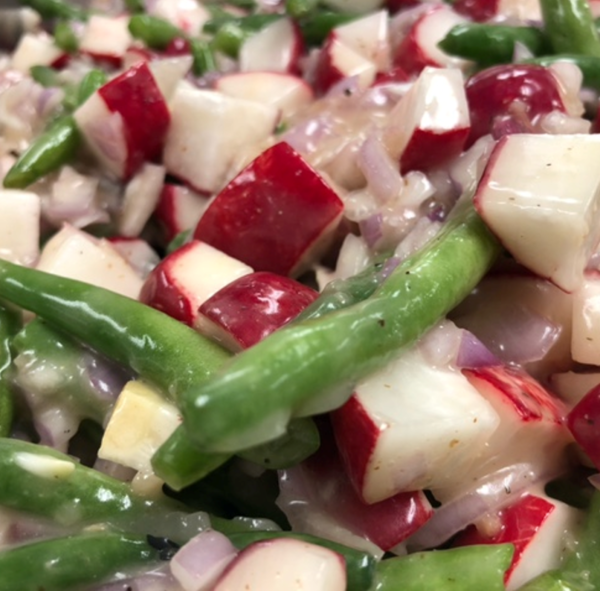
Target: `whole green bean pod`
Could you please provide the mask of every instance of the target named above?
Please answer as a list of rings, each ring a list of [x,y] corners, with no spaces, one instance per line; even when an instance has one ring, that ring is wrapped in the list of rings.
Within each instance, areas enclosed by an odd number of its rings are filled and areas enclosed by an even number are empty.
[[[572,53],[600,57],[600,39],[587,0],[540,0],[544,25],[544,30],[550,40],[554,53]]]
[[[159,562],[159,552],[149,544],[145,537],[128,534],[99,531],[30,543],[16,548],[0,551],[0,591],[67,591],[100,582],[119,573],[141,566]]]
[[[38,137],[18,159],[8,172],[3,181],[4,187],[21,189],[25,188],[56,169],[73,159],[80,144],[80,133],[72,115],[67,114],[55,121],[48,130]],[[82,103],[96,90],[106,82],[106,74],[93,70],[84,77],[78,89],[78,104]]]
[[[426,590],[447,591],[505,591],[504,574],[511,564],[514,548],[512,544],[486,545],[465,547],[446,550],[422,552],[396,558],[384,559],[376,566],[376,581],[372,591],[422,591]]]
[[[474,61],[484,66],[508,63],[513,61],[516,42],[524,45],[535,55],[542,55],[550,51],[548,39],[540,29],[534,27],[497,25],[476,23],[463,23],[453,27],[445,37],[438,45],[445,53]]]
[[[14,408],[13,391],[12,393],[10,370],[12,366],[12,358],[11,341],[21,324],[19,314],[14,311],[4,306],[0,306],[0,437],[5,437],[9,435],[13,420]]]
[[[411,262],[410,268],[401,264],[370,298],[358,304],[315,320],[294,324],[277,331],[261,342],[236,356],[223,370],[203,385],[184,394],[180,405],[189,437],[207,451],[234,452],[280,436],[291,417],[307,414],[306,406],[321,398],[334,395],[337,406],[350,394],[354,383],[384,365],[403,348],[410,345],[462,300],[482,278],[500,252],[500,246],[470,204],[466,202],[438,235]]]
[[[154,49],[163,50],[177,37],[187,37],[179,28],[168,21],[161,18],[146,14],[135,14],[130,18],[128,28],[133,37],[142,41],[148,47]]]
[[[306,534],[291,532],[258,531],[256,532],[226,533],[233,545],[239,549],[243,549],[254,542],[280,538],[291,538],[322,546],[330,549],[343,556],[346,564],[347,578],[347,591],[368,591],[373,583],[375,574],[376,562],[371,554],[357,550],[329,540]]]

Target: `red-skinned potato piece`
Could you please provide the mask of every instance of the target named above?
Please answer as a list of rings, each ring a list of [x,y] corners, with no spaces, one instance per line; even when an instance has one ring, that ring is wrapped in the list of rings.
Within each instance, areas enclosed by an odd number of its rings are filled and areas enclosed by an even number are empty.
[[[192,190],[185,186],[171,183],[165,183],[161,192],[158,204],[155,210],[154,215],[164,230],[166,241],[170,241],[178,234],[183,231],[193,229],[200,218],[208,203],[208,198]]]
[[[288,538],[279,538],[254,543],[242,550],[238,555],[227,567],[212,591],[252,590],[271,591],[302,589],[314,591],[344,591],[346,587],[346,571],[344,558],[332,550],[302,541]]]
[[[567,112],[559,88],[560,83],[554,74],[548,69],[541,66],[528,64],[501,65],[486,69],[474,75],[467,81],[465,88],[471,121],[471,130],[466,148],[482,136],[491,133],[496,139],[509,133],[531,131],[538,118],[554,110]]]
[[[450,6],[443,4],[432,4],[430,8],[417,19],[394,52],[393,59],[394,66],[399,66],[410,75],[418,75],[426,66],[437,67],[461,67],[469,63],[466,60],[449,55],[443,52],[437,45],[455,25],[462,24],[466,20],[454,11]]]
[[[416,169],[426,171],[441,165],[461,153],[470,130],[469,113],[461,73],[456,69],[443,69],[427,67],[421,73],[410,89],[390,113],[383,135],[383,141],[391,157],[399,160],[402,174]]]
[[[126,180],[133,176],[146,160],[159,160],[170,122],[170,114],[165,100],[147,62],[139,62],[103,86],[75,111],[74,116],[87,145],[105,169],[120,178]]]
[[[145,281],[139,297],[140,301],[157,309],[194,328],[198,315],[198,309],[203,302],[228,283],[241,276],[253,272],[250,267],[205,243],[195,240],[184,245],[168,255],[154,268]]]
[[[589,458],[597,469],[600,470],[600,430],[598,427],[600,424],[600,384],[590,390],[569,413],[567,417],[567,425],[573,437]]]
[[[277,502],[288,518],[293,527],[308,528],[313,535],[332,534],[340,527],[374,544],[385,552],[393,549],[414,533],[432,517],[434,511],[423,491],[412,491],[400,493],[379,502],[367,504],[358,496],[344,468],[328,421],[320,420],[319,424],[321,439],[321,445],[318,451],[300,464],[280,473],[280,496]],[[320,515],[326,515],[332,531],[318,529],[322,526]],[[337,542],[344,543],[344,538],[337,538]]]
[[[293,319],[318,296],[318,292],[290,278],[267,272],[258,272],[242,276],[225,286],[204,302],[200,307],[197,328],[201,333],[214,339],[230,350],[237,351],[250,347]]]
[[[204,241],[259,271],[270,271],[281,275],[296,276],[309,266],[330,244],[343,213],[343,203],[336,193],[307,163],[288,143],[281,142],[262,153],[229,183],[213,200],[198,223],[194,235],[195,239]]]
[[[500,512],[499,523],[494,524],[494,531],[489,534],[478,530],[475,526],[470,526],[454,541],[453,546],[464,546],[480,544],[495,544],[512,543],[515,549],[511,564],[505,574],[506,591],[513,591],[543,572],[559,567],[561,556],[565,549],[565,537],[575,533],[581,516],[580,511],[563,503],[539,494],[526,494],[513,504]]]
[[[146,62],[134,66],[99,89],[98,93],[102,98],[111,112],[118,112],[123,119],[128,153],[125,176],[130,177],[141,165],[146,160],[157,160],[160,156],[170,121],[170,114],[166,103]]]
[[[478,22],[485,22],[500,16],[499,20],[513,20],[517,22],[527,22],[525,21],[537,22],[541,20],[541,14],[539,0],[455,0],[453,7],[456,12]]]

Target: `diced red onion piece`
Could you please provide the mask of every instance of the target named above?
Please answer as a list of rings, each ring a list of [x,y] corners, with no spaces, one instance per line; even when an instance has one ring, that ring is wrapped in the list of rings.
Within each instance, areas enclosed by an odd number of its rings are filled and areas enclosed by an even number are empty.
[[[596,473],[596,474],[591,475],[588,479],[589,482],[598,490],[600,490],[600,473]]]
[[[203,591],[209,589],[228,564],[237,554],[237,550],[225,535],[213,530],[206,530],[193,538],[180,549],[173,557],[170,564],[171,572],[185,591]]]
[[[517,464],[516,465],[501,469],[489,476],[488,480],[481,482],[461,496],[443,505],[436,510],[432,518],[408,540],[408,547],[410,551],[418,551],[439,546],[456,534],[485,515],[499,510],[515,501],[540,478],[531,464]]]
[[[461,369],[471,369],[488,366],[500,365],[501,361],[474,335],[470,331],[463,329],[459,348],[456,359],[456,366]]]
[[[383,204],[393,199],[401,194],[403,187],[403,182],[399,170],[399,166],[397,162],[393,162],[388,152],[378,138],[371,134],[366,139],[359,150],[357,158],[357,165],[365,176],[370,191],[379,204]]]
[[[359,221],[359,226],[362,236],[369,247],[369,248],[374,249],[383,236],[383,231],[382,227],[383,223],[383,217],[381,212],[376,212],[364,220]]]

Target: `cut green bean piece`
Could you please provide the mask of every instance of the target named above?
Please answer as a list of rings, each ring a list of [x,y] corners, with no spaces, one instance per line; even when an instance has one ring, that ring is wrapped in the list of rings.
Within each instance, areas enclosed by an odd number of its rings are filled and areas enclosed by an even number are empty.
[[[218,70],[218,68],[213,50],[211,46],[208,42],[198,39],[190,39],[189,42],[193,60],[192,70],[196,76],[201,76],[209,72]]]
[[[45,132],[34,141],[30,146],[19,158],[4,178],[3,183],[4,187],[22,189],[27,187],[48,174],[59,168],[75,156],[80,140],[80,133],[72,116],[68,115],[63,117],[57,121]]]
[[[21,4],[31,8],[40,14],[43,18],[48,19],[57,18],[69,20],[78,20],[82,21],[87,19],[87,12],[75,6],[70,2],[62,0],[20,0]]]
[[[512,63],[514,56],[516,42],[524,45],[535,55],[541,55],[550,52],[548,40],[542,31],[534,27],[520,27],[474,23],[465,23],[454,26],[438,45],[446,53],[474,61],[484,66],[489,66],[497,64]]]
[[[80,105],[87,101],[90,96],[108,82],[108,76],[103,70],[93,69],[86,73],[79,85],[77,91],[77,104]]]
[[[302,33],[303,38],[306,44],[310,46],[320,46],[329,34],[334,28],[355,20],[360,17],[355,13],[345,12],[319,11],[306,17],[298,20],[298,24]]]
[[[481,279],[500,252],[500,246],[468,202],[447,223],[445,228],[412,261],[410,268],[400,265],[370,298],[358,304],[315,320],[292,324],[274,333],[256,345],[234,357],[224,370],[200,387],[191,389],[183,396],[180,404],[189,436],[206,452],[235,452],[281,436],[290,417],[307,414],[306,405],[333,395],[337,406],[351,393],[354,383],[384,365],[404,348],[409,346],[461,301]]]
[[[564,573],[559,570],[553,570],[542,574],[520,587],[518,591],[595,591],[596,587],[590,583],[584,573]]]
[[[486,545],[465,547],[446,550],[421,552],[402,557],[385,559],[377,565],[376,581],[372,591],[422,591],[426,590],[447,591],[505,591],[504,574],[511,564],[514,548],[511,543],[500,545]]]
[[[79,589],[83,586],[101,582],[110,577],[140,566],[159,562],[159,552],[149,544],[145,537],[105,531],[101,532],[88,533],[30,543],[16,548],[0,551],[0,591],[67,591]]]
[[[293,18],[300,18],[305,17],[309,15],[317,8],[318,4],[318,0],[286,0],[285,5],[285,10],[287,14]]]
[[[242,549],[251,544],[258,541],[285,538],[297,539],[328,548],[343,556],[346,564],[347,576],[347,591],[369,591],[374,579],[376,561],[372,555],[343,545],[335,542],[310,535],[290,532],[277,532],[263,531],[261,532],[247,532],[226,534],[236,548]]]
[[[153,49],[162,50],[166,48],[170,42],[179,37],[185,37],[185,34],[176,26],[164,19],[146,14],[136,14],[130,18],[129,25],[129,30],[133,37],[144,42],[145,45]]]
[[[540,4],[544,23],[544,30],[548,37],[553,49],[554,53],[572,53],[600,57],[600,41],[597,29],[593,20],[588,0],[541,0]]]
[[[128,12],[134,14],[139,13],[143,13],[146,11],[145,4],[143,0],[125,0],[125,6]]]
[[[57,87],[61,86],[56,70],[47,66],[36,65],[30,68],[30,75],[37,83],[46,88]]]
[[[59,21],[54,28],[54,37],[55,43],[59,48],[68,53],[75,53],[79,47],[79,41],[73,29],[68,21]]]

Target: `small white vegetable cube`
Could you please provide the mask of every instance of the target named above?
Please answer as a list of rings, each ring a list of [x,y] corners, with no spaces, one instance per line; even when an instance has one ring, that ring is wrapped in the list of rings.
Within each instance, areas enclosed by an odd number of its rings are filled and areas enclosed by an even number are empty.
[[[62,230],[57,233],[46,243],[37,266],[38,270],[81,281],[119,293],[132,298],[137,298],[143,283],[142,279],[128,263],[110,243],[103,239],[98,239],[87,233],[66,224]]]
[[[80,50],[95,57],[117,60],[121,59],[132,42],[132,38],[128,28],[129,19],[123,16],[117,17],[112,17],[97,15],[92,15],[87,22],[80,44]]]
[[[14,69],[24,73],[29,73],[30,68],[34,66],[48,66],[52,64],[65,53],[54,44],[54,40],[51,36],[44,34],[39,34],[27,33],[21,37],[19,43],[12,56],[11,66]]]
[[[240,149],[266,139],[273,132],[280,113],[276,107],[262,105],[252,101],[229,97],[213,91],[200,90],[181,84],[176,91],[171,104],[172,118],[164,150],[164,162],[168,172],[178,177],[196,189],[210,193],[220,190],[228,169]]]
[[[477,458],[477,454],[498,427],[499,417],[492,407],[459,371],[448,368],[433,367],[424,357],[419,347],[414,347],[395,359],[382,370],[358,384],[352,398],[340,409],[333,413],[334,431],[349,473],[365,501],[372,503],[388,498],[399,492],[447,486],[461,482]],[[359,440],[365,453],[352,454],[351,450]]]
[[[160,396],[158,392],[145,383],[138,381],[129,381],[120,394],[105,430],[98,456],[102,459],[109,460],[140,471],[151,470],[150,460],[153,454],[181,423],[181,417],[177,408]]]
[[[23,265],[32,265],[39,256],[39,236],[41,206],[39,196],[32,192],[17,190],[0,190],[0,258]]]
[[[574,294],[573,301],[573,316],[571,349],[573,360],[583,364],[600,365],[600,273],[595,272],[586,274],[583,283]]]
[[[538,275],[549,279],[564,291],[574,291],[582,284],[585,267],[600,237],[600,135],[574,135],[514,134],[504,137],[495,147],[475,194],[475,206],[486,223],[510,253],[522,264]]]

